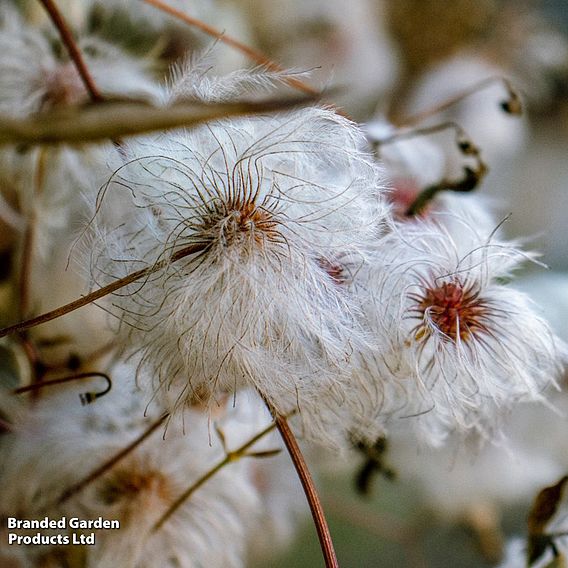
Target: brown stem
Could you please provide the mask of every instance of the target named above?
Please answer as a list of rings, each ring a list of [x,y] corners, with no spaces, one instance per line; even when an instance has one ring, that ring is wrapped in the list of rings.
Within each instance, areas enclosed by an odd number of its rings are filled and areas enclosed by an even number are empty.
[[[246,101],[219,103],[205,103],[187,102],[165,107],[155,107],[138,101],[122,102],[110,102],[78,108],[71,108],[47,110],[39,114],[21,119],[17,119],[0,115],[0,145],[22,145],[55,144],[60,143],[81,145],[85,143],[183,127],[191,128],[209,121],[231,117],[288,110],[312,101],[315,97],[300,96],[256,101]]]
[[[402,140],[425,136],[425,137],[447,130],[452,130],[456,132],[457,137],[469,141],[469,138],[463,128],[455,122],[451,121],[447,121],[430,126],[422,127],[414,127],[407,129],[401,129],[386,137],[381,139],[372,140],[372,144],[378,147],[391,144],[396,143]]]
[[[79,492],[96,479],[105,473],[109,470],[130,453],[134,450],[154,432],[159,428],[169,415],[167,412],[155,422],[140,436],[130,444],[101,465],[90,474],[66,490],[59,499],[57,503],[59,505],[66,501]]]
[[[331,536],[320,500],[317,493],[313,480],[294,435],[285,417],[279,415],[269,406],[273,414],[275,422],[288,451],[301,482],[312,513],[325,562],[326,568],[339,568],[339,564],[335,552]]]
[[[0,337],[16,332],[25,330],[63,316],[84,306],[102,298],[134,282],[152,274],[162,269],[166,266],[183,258],[192,254],[202,251],[206,245],[200,244],[195,244],[184,248],[174,254],[169,258],[158,262],[153,265],[130,274],[110,284],[92,292],[83,297],[38,316],[13,325],[0,330]]]
[[[107,381],[107,386],[103,391],[97,392],[88,392],[80,395],[81,401],[84,404],[88,404],[98,398],[108,393],[112,387],[112,382],[110,378],[106,373],[98,372],[87,372],[83,373],[79,373],[55,379],[38,382],[18,388],[13,391],[14,394],[19,394],[40,389],[47,386],[52,386],[86,378],[99,377],[103,378]]]
[[[209,470],[180,495],[156,523],[153,528],[154,532],[160,529],[164,524],[177,510],[194,492],[211,478],[224,467],[230,463],[238,460],[248,455],[246,452],[249,448],[275,428],[276,424],[274,422],[258,433],[236,450],[227,452],[225,457],[217,463],[214,467]],[[250,454],[250,457],[256,457],[256,454]],[[224,439],[222,439],[223,444],[224,446]]]
[[[160,0],[141,0],[148,4],[179,19],[224,43],[240,51],[257,64],[261,65],[272,71],[281,72],[284,68],[270,59],[260,51],[256,50],[219,30],[198,19],[192,17],[179,10],[172,7]],[[287,78],[286,81],[289,85],[311,95],[321,95],[318,90],[295,78]]]
[[[53,23],[58,30],[62,40],[67,49],[72,60],[93,102],[100,102],[104,100],[93,79],[86,65],[79,48],[67,24],[55,2],[52,0],[39,0],[48,13]]]

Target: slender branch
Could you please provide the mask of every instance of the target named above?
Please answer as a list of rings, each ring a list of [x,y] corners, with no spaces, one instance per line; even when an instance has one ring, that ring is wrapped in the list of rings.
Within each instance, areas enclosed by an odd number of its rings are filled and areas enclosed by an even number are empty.
[[[140,436],[131,443],[109,459],[91,473],[81,480],[73,485],[64,492],[57,502],[59,505],[66,501],[79,492],[96,479],[108,471],[130,453],[135,450],[138,446],[155,432],[163,423],[169,415],[168,413],[162,416],[155,422]]]
[[[112,381],[106,373],[98,372],[87,372],[83,373],[79,373],[55,379],[38,382],[18,388],[13,391],[14,394],[19,394],[40,389],[47,386],[52,386],[86,378],[99,377],[106,379],[107,384],[106,388],[99,392],[89,392],[81,394],[80,398],[83,405],[88,404],[110,392],[112,385]]]
[[[280,72],[285,69],[261,52],[243,43],[206,23],[183,12],[170,6],[161,0],[141,0],[144,2],[192,26],[197,28],[206,34],[236,49],[244,54],[250,59],[259,65],[261,65],[272,71]],[[308,94],[318,96],[321,94],[318,90],[295,78],[292,77],[284,79],[289,85]]]
[[[158,531],[177,510],[196,490],[204,484],[225,466],[244,457],[250,455],[245,452],[258,441],[270,432],[275,429],[277,425],[273,422],[237,449],[237,450],[226,452],[226,456],[216,464],[213,468],[209,470],[194,483],[185,491],[181,494],[160,518],[153,527],[153,532]],[[259,457],[259,454],[250,454],[251,457]],[[266,452],[265,455],[273,455],[274,452]],[[224,438],[221,439],[224,446]]]
[[[62,40],[68,51],[71,58],[93,102],[100,102],[104,100],[93,79],[86,65],[79,48],[65,20],[56,4],[53,0],[39,0],[49,15],[53,23],[58,30]]]
[[[313,97],[303,97],[270,99],[254,102],[221,103],[211,104],[181,103],[166,107],[156,107],[139,101],[125,102],[106,102],[98,105],[79,108],[54,109],[26,119],[16,119],[0,114],[0,145],[14,144],[27,145],[62,143],[79,144],[182,127],[191,127],[213,120],[236,116],[271,112],[290,109],[313,100]]]
[[[410,125],[417,124],[430,117],[448,109],[474,94],[483,90],[495,83],[502,83],[507,91],[508,99],[501,101],[500,105],[503,111],[509,114],[516,115],[522,114],[522,107],[519,95],[508,80],[500,76],[488,78],[480,81],[469,88],[446,100],[432,108],[420,113],[407,117],[401,121],[401,125]]]
[[[409,217],[421,214],[432,200],[442,191],[467,192],[473,191],[479,184],[485,175],[487,170],[485,164],[480,161],[476,170],[469,167],[464,167],[462,179],[455,181],[444,179],[437,183],[427,187],[421,191],[405,213],[405,215]]]
[[[184,248],[174,254],[170,257],[158,262],[151,266],[132,273],[78,299],[51,311],[13,325],[0,330],[0,337],[31,328],[53,320],[63,316],[97,300],[143,278],[159,271],[168,265],[192,254],[202,251],[206,245],[200,244],[195,244]]]
[[[293,463],[301,482],[312,513],[323,555],[325,560],[326,568],[339,568],[339,564],[335,552],[331,536],[320,500],[317,493],[313,480],[294,435],[290,428],[286,418],[277,414],[269,405],[270,410],[273,414],[276,425],[286,446]]]

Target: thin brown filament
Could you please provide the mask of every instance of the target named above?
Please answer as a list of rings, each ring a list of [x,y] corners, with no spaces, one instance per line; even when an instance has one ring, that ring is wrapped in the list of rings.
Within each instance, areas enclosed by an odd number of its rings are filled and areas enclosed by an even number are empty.
[[[169,413],[162,416],[155,422],[141,435],[130,444],[101,465],[84,478],[67,489],[59,499],[57,503],[59,505],[68,500],[81,491],[87,486],[112,468],[129,454],[133,451],[157,430],[169,416]]]
[[[490,77],[480,81],[469,88],[446,100],[432,108],[405,118],[400,121],[400,126],[409,126],[418,124],[427,119],[448,109],[474,94],[484,90],[491,85],[497,83],[502,83],[506,90],[509,98],[501,103],[502,110],[509,114],[518,115],[522,114],[522,111],[520,99],[516,91],[508,80],[503,77],[500,76],[496,77]]]
[[[372,141],[373,145],[378,147],[391,144],[396,143],[402,140],[420,137],[426,137],[447,130],[453,130],[459,138],[468,141],[470,140],[463,128],[455,122],[447,121],[430,126],[422,127],[403,128],[384,138]]]
[[[21,394],[27,392],[34,391],[46,387],[53,386],[87,378],[100,377],[105,379],[107,383],[107,387],[103,390],[99,392],[89,392],[79,395],[83,404],[88,404],[98,398],[110,392],[112,385],[112,381],[107,373],[97,372],[86,372],[84,373],[79,373],[55,379],[38,382],[18,388],[13,391],[14,394]]]
[[[38,316],[13,325],[0,330],[0,337],[25,330],[61,317],[104,297],[124,287],[161,270],[170,264],[190,255],[201,251],[205,249],[207,245],[203,244],[195,244],[184,248],[173,254],[170,258],[162,260],[147,268],[139,270],[113,282],[110,284],[92,292],[83,297]]]

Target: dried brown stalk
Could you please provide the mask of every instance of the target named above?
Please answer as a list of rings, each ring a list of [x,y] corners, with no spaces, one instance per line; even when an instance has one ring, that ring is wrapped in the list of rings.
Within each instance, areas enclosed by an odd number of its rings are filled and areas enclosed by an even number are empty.
[[[474,94],[483,90],[495,83],[502,83],[507,91],[508,98],[500,103],[502,110],[508,114],[517,115],[522,115],[522,106],[520,98],[517,92],[513,87],[509,80],[500,76],[488,78],[480,81],[471,87],[433,107],[425,111],[405,118],[401,122],[401,126],[418,124],[430,117],[442,112],[455,105]]]
[[[34,383],[15,389],[13,394],[21,394],[26,392],[35,391],[44,387],[53,386],[87,378],[99,377],[104,378],[107,382],[107,387],[103,390],[99,392],[88,392],[80,395],[80,397],[82,404],[88,404],[110,392],[112,385],[112,381],[106,373],[98,372],[87,372],[83,373],[79,373],[58,378]]]
[[[81,298],[38,316],[0,330],[0,337],[25,330],[61,317],[84,306],[102,298],[130,284],[159,271],[168,265],[192,254],[202,251],[206,246],[202,244],[195,244],[184,248],[177,252],[167,259],[158,262],[153,265],[130,274]]]

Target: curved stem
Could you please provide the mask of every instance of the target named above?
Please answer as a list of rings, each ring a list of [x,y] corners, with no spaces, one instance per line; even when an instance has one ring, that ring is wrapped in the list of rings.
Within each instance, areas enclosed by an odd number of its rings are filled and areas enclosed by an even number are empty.
[[[436,133],[448,130],[453,130],[459,138],[469,141],[470,139],[463,128],[458,123],[451,121],[446,121],[444,122],[424,127],[419,127],[401,128],[385,138],[372,140],[372,145],[379,147],[390,144],[397,143],[402,140],[420,137],[426,137]]]
[[[17,394],[22,394],[26,392],[37,390],[47,386],[53,386],[87,378],[100,377],[106,380],[107,384],[104,390],[97,392],[87,392],[80,395],[80,398],[83,405],[88,404],[110,392],[112,385],[112,380],[106,373],[98,372],[83,372],[55,379],[33,383],[29,385],[15,389],[12,393]]]
[[[320,500],[317,493],[313,480],[294,435],[290,427],[286,418],[277,414],[269,405],[269,407],[273,414],[275,422],[288,451],[301,482],[312,513],[325,562],[326,568],[339,568],[339,564],[335,552],[331,536]]]
[[[9,334],[25,330],[50,321],[65,315],[97,300],[145,277],[157,272],[172,263],[192,254],[202,251],[207,246],[203,244],[195,244],[184,248],[174,254],[169,258],[158,262],[151,266],[132,273],[123,278],[119,279],[114,282],[65,305],[30,319],[18,323],[0,330],[0,338]]]
[[[93,102],[100,102],[104,100],[89,71],[86,65],[79,48],[68,26],[59,9],[53,0],[39,0],[44,7],[58,31],[64,44],[69,52],[70,57],[74,64]]]

